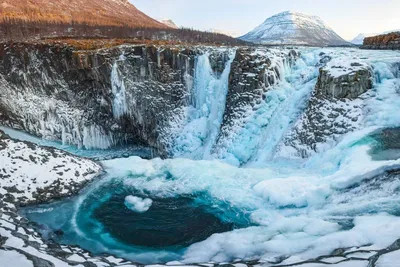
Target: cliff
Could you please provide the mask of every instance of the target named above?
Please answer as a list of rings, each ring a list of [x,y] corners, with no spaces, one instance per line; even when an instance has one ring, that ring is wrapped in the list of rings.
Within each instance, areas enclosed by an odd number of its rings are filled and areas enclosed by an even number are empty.
[[[182,48],[145,46],[141,45],[121,46],[107,49],[78,51],[71,47],[60,44],[13,44],[1,46],[0,80],[2,85],[0,105],[0,118],[3,124],[26,131],[37,136],[53,140],[61,140],[65,143],[87,148],[105,148],[128,143],[145,143],[166,152],[158,134],[163,133],[163,138],[167,138],[168,133],[161,131],[169,122],[168,120],[179,116],[177,109],[188,104],[190,94],[187,85],[187,78],[193,76],[194,58],[196,51]]]
[[[364,41],[363,45],[360,47],[363,49],[384,49],[395,50],[400,49],[400,32],[395,32],[387,34],[370,37],[365,38]]]

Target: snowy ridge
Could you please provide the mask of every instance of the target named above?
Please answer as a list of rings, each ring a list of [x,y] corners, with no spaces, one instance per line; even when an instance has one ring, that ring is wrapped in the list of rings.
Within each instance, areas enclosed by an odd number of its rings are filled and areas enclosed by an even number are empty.
[[[362,45],[365,38],[368,37],[379,35],[379,33],[361,33],[355,37],[355,38],[350,42],[357,45]]]
[[[306,15],[298,12],[286,11],[273,16],[269,18],[263,23],[250,32],[240,38],[240,39],[258,44],[279,45],[289,44],[290,45],[303,45],[330,46],[347,45],[349,44],[337,34],[323,21],[319,17],[315,16]]]
[[[179,25],[178,27],[173,20],[169,19],[163,19],[161,20],[159,21],[170,28],[179,29]]]

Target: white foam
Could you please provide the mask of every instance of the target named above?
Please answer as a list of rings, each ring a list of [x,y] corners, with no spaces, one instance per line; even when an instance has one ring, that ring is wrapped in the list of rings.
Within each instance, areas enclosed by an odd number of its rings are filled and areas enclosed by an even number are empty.
[[[126,207],[131,210],[138,213],[143,213],[149,210],[152,205],[153,201],[149,198],[142,198],[134,196],[131,195],[126,197],[124,202]]]

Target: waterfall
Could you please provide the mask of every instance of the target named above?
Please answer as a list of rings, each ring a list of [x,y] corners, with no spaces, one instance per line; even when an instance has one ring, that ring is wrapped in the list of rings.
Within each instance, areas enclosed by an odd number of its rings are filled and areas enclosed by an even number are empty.
[[[112,106],[114,118],[118,119],[122,116],[127,113],[128,107],[127,109],[126,97],[125,84],[121,76],[120,75],[118,68],[118,64],[116,61],[113,65],[111,73],[111,80],[112,92],[114,97]],[[119,59],[124,60],[122,57]]]
[[[318,55],[312,55],[313,59],[302,58],[298,59],[295,64],[291,65],[286,56],[279,50],[271,49],[267,51],[260,51],[260,56],[267,56],[271,61],[271,65],[265,70],[263,94],[258,103],[254,106],[246,104],[239,108],[243,110],[241,117],[232,123],[226,131],[214,149],[215,156],[233,165],[243,165],[247,163],[252,166],[254,165],[263,164],[273,158],[278,147],[284,137],[302,113],[306,107],[307,102],[312,92],[318,77],[318,68],[315,66],[318,61]]]
[[[193,158],[201,159],[210,157],[210,151],[216,140],[221,126],[225,109],[226,99],[228,88],[228,84],[231,65],[234,59],[235,51],[229,51],[229,58],[221,75],[219,77],[213,70],[210,61],[210,54],[206,53],[200,56],[196,59],[193,89],[192,103],[188,110],[188,118],[185,126],[175,141],[174,154],[180,156],[187,156]]]

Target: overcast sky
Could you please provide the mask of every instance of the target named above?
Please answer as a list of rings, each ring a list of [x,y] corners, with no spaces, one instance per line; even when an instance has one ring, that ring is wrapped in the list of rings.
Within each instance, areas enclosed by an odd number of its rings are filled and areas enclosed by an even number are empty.
[[[180,26],[191,27],[202,30],[215,29],[236,33],[237,35],[244,34],[260,24],[269,17],[277,13],[288,10],[296,11],[319,16],[339,34],[346,39],[351,39],[359,33],[375,33],[396,29],[400,29],[400,0],[130,0],[135,6],[150,16],[157,19],[171,18],[174,22]]]

